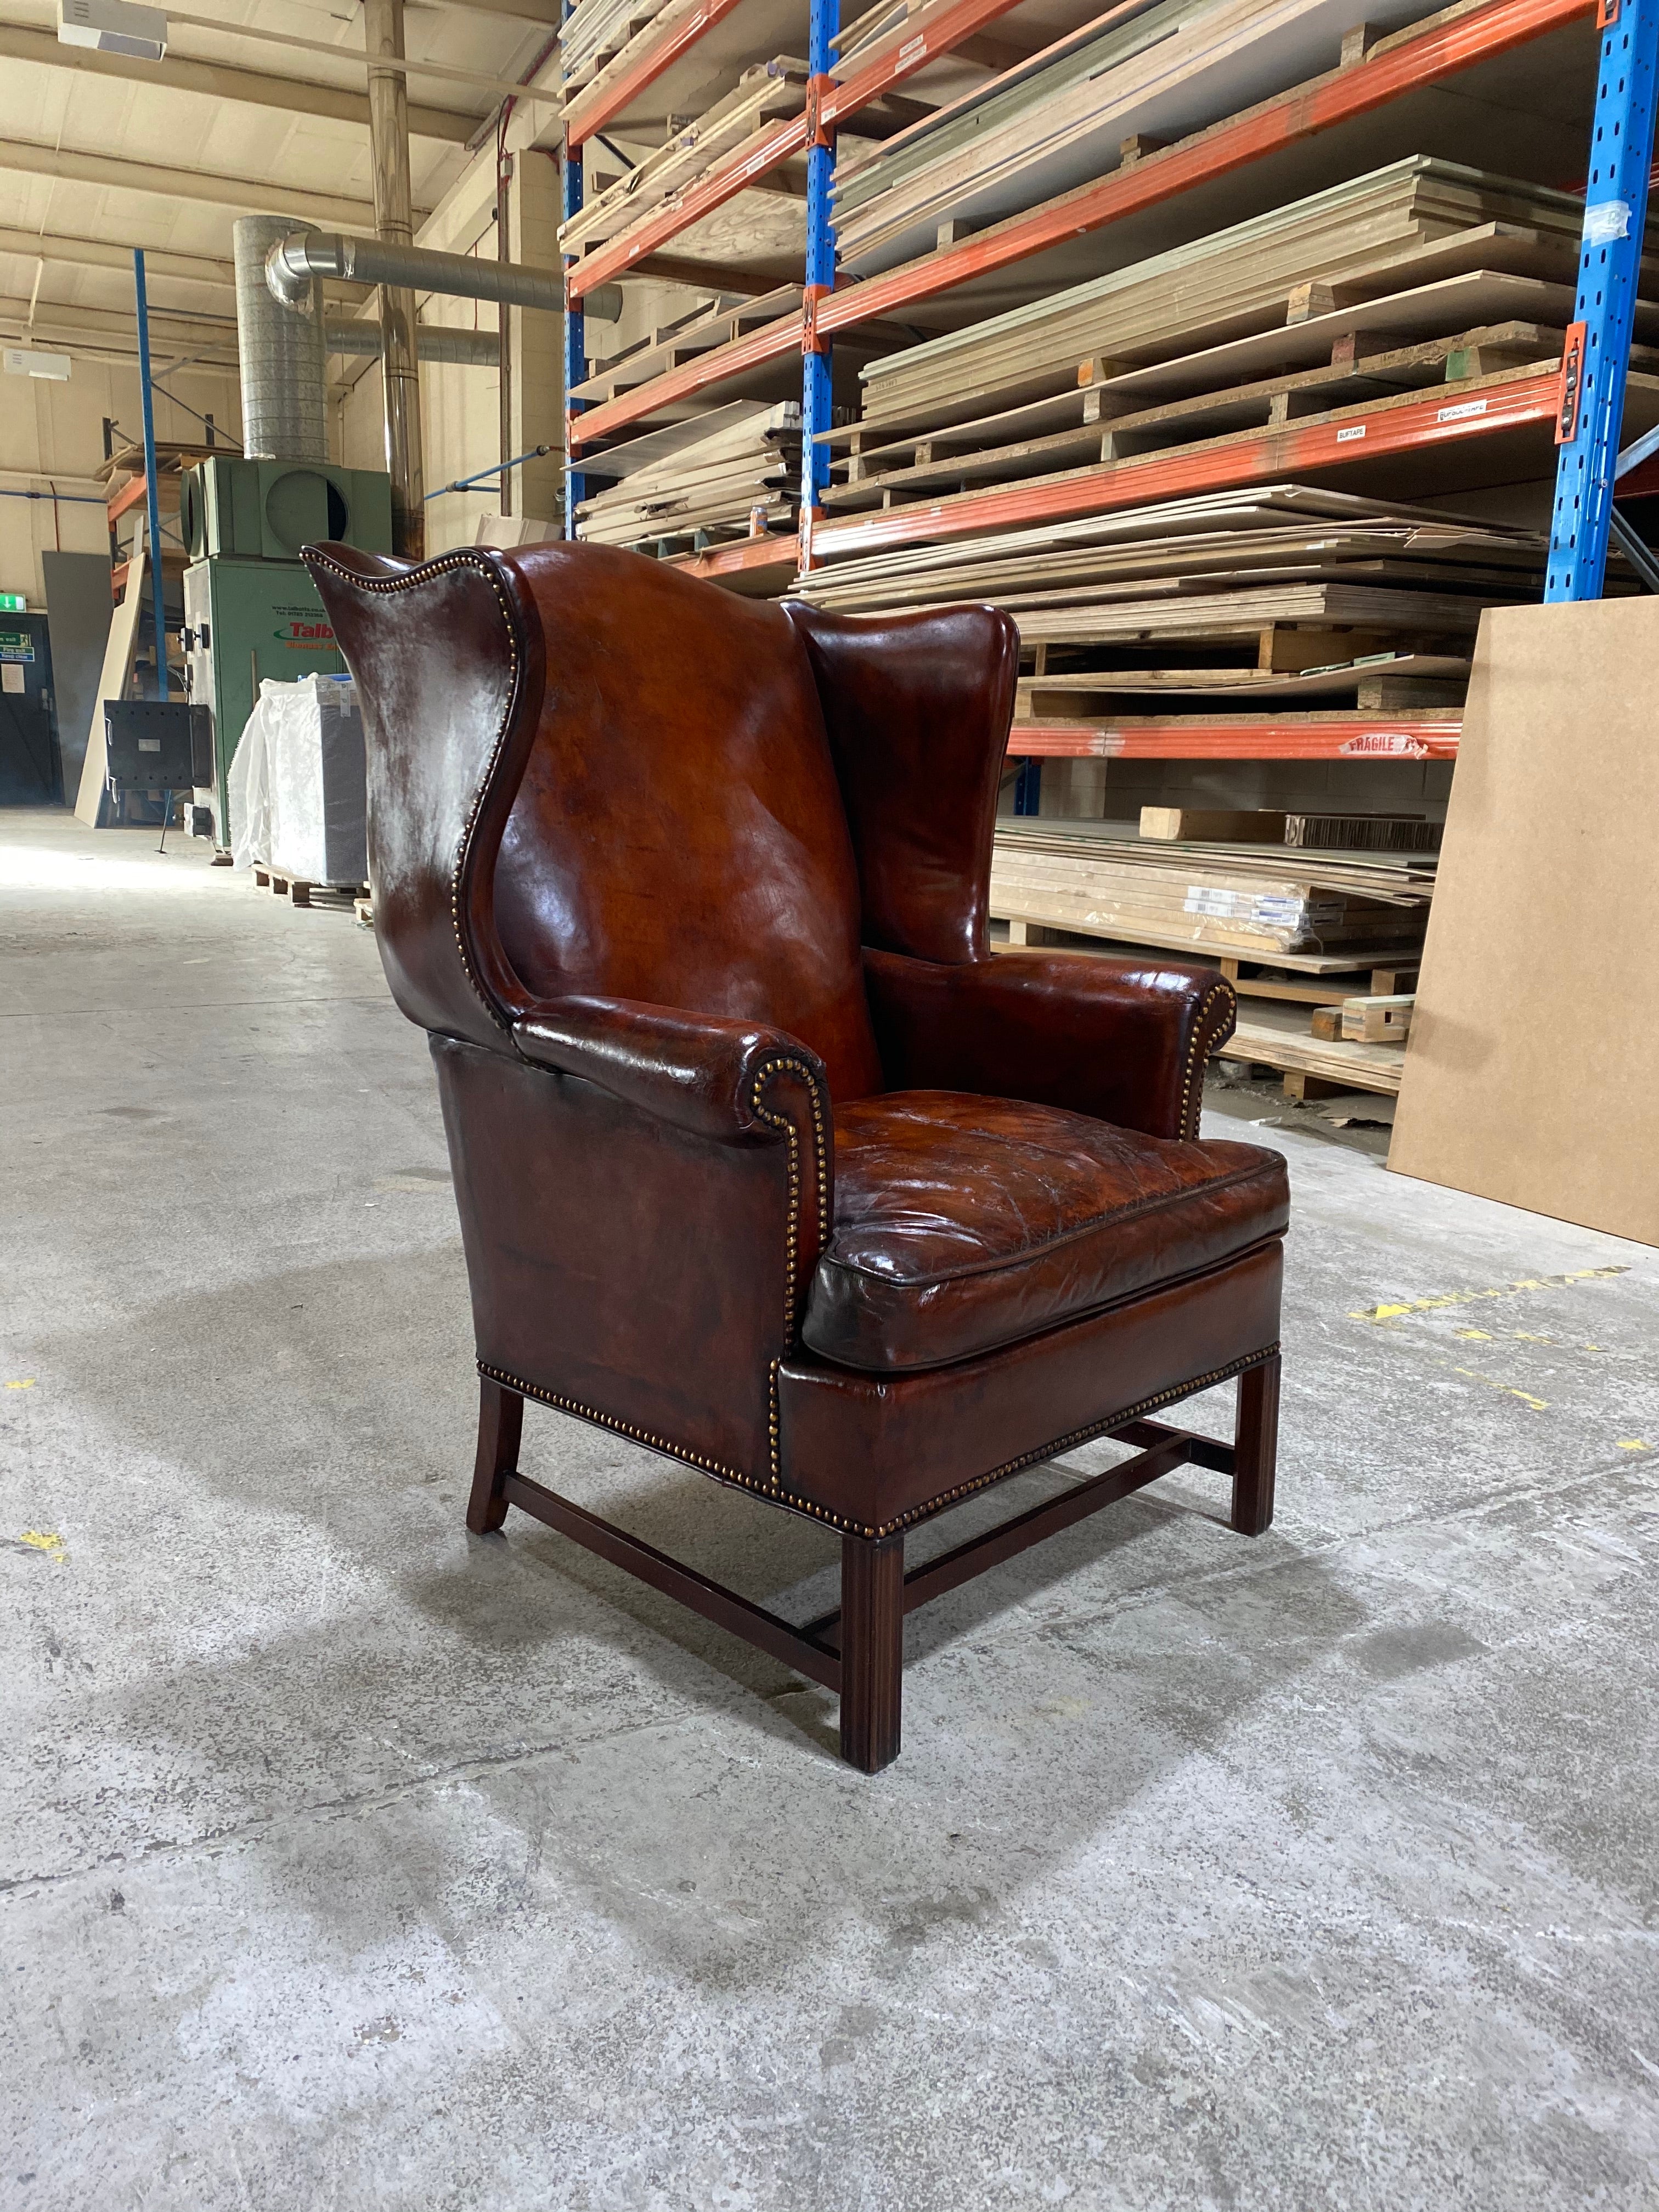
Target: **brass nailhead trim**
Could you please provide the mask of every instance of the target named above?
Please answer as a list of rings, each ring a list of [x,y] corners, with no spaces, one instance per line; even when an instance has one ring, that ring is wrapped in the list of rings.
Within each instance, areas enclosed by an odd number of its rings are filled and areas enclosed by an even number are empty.
[[[1198,1138],[1201,1112],[1201,1069],[1208,1058],[1212,1010],[1218,1005],[1235,999],[1231,986],[1224,980],[1212,988],[1201,1002],[1194,1023],[1182,1093],[1181,1127],[1182,1139],[1191,1140]]]
[[[1198,1377],[1171,1387],[1060,1437],[919,1505],[889,1523],[875,1527],[860,1523],[781,1488],[777,1466],[779,1361],[770,1363],[771,1424],[775,1472],[767,1483],[583,1403],[543,1389],[507,1371],[477,1361],[477,1372],[526,1396],[627,1437],[663,1454],[846,1533],[868,1539],[885,1537],[924,1519],[957,1500],[1001,1480],[1024,1467],[1047,1460],[1168,1404],[1231,1378],[1279,1355],[1279,1342]]]
[[[452,926],[464,974],[493,1022],[504,1030],[511,1024],[484,990],[474,968],[460,922],[460,885],[482,803],[492,783],[517,706],[520,669],[517,637],[510,605],[495,568],[473,552],[452,552],[392,580],[365,579],[320,556],[315,562],[356,589],[386,595],[416,587],[448,570],[466,568],[483,576],[495,593],[502,615],[509,657],[507,701],[484,769],[476,788],[464,824],[450,879],[450,904]]]

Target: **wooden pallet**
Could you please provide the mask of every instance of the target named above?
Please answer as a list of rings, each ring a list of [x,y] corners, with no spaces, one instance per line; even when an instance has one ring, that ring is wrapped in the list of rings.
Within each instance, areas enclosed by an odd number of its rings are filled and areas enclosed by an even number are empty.
[[[270,890],[276,896],[290,897],[293,906],[309,908],[319,901],[336,906],[367,903],[367,884],[322,883],[294,877],[257,861],[252,871],[255,887]]]
[[[836,467],[844,479],[825,493],[824,506],[834,510],[884,509],[903,502],[1170,450],[1203,440],[1313,423],[1445,384],[1456,399],[1499,377],[1553,374],[1559,368],[1561,331],[1515,321],[1464,331],[1363,356],[1339,343],[1336,359],[1322,368],[1280,374],[1159,404],[1139,405],[1106,386],[1083,388],[1065,404],[1078,418],[1073,427],[974,447],[957,431],[915,434],[876,446],[869,436]],[[1659,362],[1654,348],[1633,347],[1632,366],[1651,371]]]
[[[361,926],[372,928],[374,925],[374,910],[372,898],[366,894],[353,898],[353,910],[355,918]]]

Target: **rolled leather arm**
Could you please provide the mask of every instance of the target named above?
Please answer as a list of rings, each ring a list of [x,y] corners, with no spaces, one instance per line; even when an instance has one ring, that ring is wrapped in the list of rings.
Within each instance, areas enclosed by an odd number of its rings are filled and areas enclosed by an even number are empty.
[[[587,1080],[650,1114],[717,1142],[733,1143],[778,1132],[767,1097],[772,1085],[788,1077],[828,1101],[827,1078],[815,1054],[788,1033],[766,1026],[640,1002],[592,996],[573,996],[535,1006],[513,1026],[514,1042],[521,1056],[536,1065]]]
[[[865,965],[871,1009],[887,1080],[895,1089],[945,1089],[1024,1100],[1070,1109],[1162,1138],[1197,1134],[1204,1060],[1232,1033],[1237,1006],[1231,986],[1212,970],[1148,955],[1144,960],[1018,951],[961,964],[937,963],[866,948]]]

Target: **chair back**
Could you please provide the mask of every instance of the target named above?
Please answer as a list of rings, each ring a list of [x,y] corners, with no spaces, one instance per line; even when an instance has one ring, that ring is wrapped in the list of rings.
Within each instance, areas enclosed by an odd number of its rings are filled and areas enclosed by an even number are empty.
[[[816,684],[805,648],[785,615],[622,549],[558,542],[503,556],[546,670],[538,726],[502,839],[495,878],[495,920],[508,962],[536,997],[590,992],[773,1024],[797,1036],[824,1060],[835,1096],[863,1096],[883,1087],[861,975],[858,871]]]

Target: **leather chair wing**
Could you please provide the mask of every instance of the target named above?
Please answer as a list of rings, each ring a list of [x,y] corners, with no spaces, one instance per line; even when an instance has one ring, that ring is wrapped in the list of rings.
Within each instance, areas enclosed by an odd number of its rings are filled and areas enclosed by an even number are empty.
[[[859,865],[865,944],[935,962],[983,959],[988,951],[988,872],[1000,782],[1013,709],[1019,650],[1018,628],[1006,611],[976,605],[878,617],[840,617],[799,601],[785,601],[783,609],[804,643],[817,684]]]
[[[539,627],[526,621],[512,574],[499,557],[480,550],[460,550],[422,567],[332,544],[306,549],[306,562],[356,682],[366,736],[370,867],[379,948],[393,996],[404,1015],[433,1033],[496,1043],[526,995],[501,947],[495,920],[495,862],[540,714],[544,665]]]
[[[1197,1136],[1204,1062],[1231,1034],[1237,1013],[1234,990],[1212,970],[1163,961],[1015,951],[962,966],[914,960],[881,951],[866,951],[866,976],[877,1036],[889,1087],[977,1092],[1066,1109],[1159,1138],[1188,1139]]]

